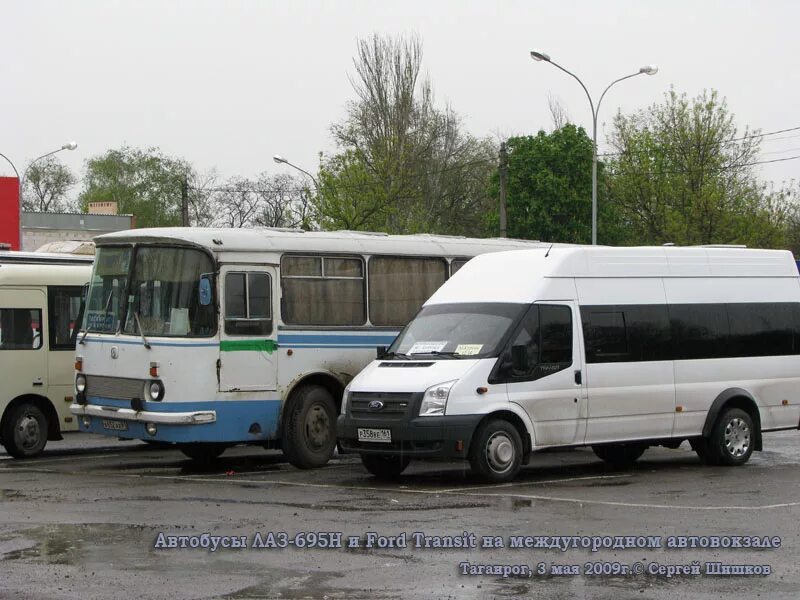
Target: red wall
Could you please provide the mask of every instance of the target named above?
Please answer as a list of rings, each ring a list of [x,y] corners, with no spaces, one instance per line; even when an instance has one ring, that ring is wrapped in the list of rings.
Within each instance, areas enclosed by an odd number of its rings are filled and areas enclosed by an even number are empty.
[[[0,242],[11,244],[11,250],[20,250],[20,229],[19,182],[16,177],[0,177]]]

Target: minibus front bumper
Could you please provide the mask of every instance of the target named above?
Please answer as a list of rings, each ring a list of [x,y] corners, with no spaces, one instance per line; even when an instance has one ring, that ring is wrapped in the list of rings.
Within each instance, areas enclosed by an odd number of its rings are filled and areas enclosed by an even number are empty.
[[[471,415],[416,417],[399,421],[389,421],[376,418],[356,418],[348,414],[338,416],[337,429],[340,451],[347,453],[352,453],[405,456],[419,458],[446,459],[463,459],[468,457],[469,447],[474,431],[484,415]],[[391,442],[359,441],[359,430],[389,430],[391,434]]]

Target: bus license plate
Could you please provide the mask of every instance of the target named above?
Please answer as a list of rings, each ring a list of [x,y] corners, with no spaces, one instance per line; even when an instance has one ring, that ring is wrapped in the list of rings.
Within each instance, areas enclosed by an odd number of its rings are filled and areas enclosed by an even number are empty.
[[[358,441],[363,442],[374,442],[391,443],[391,429],[374,429],[358,428]]]
[[[103,419],[102,424],[105,429],[121,431],[128,431],[128,426],[127,422],[107,419]]]

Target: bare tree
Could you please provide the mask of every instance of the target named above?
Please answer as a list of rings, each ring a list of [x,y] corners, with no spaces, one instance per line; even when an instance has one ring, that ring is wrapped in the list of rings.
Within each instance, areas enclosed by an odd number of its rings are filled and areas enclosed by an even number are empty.
[[[554,96],[550,93],[548,93],[548,105],[554,130],[559,130],[565,125],[571,122],[570,116],[560,99]]]
[[[64,165],[54,156],[50,156],[31,165],[27,171],[22,192],[22,206],[24,210],[40,212],[59,212],[69,208],[66,194],[78,181],[69,168]]]
[[[215,218],[215,195],[216,193],[215,186],[220,178],[215,168],[204,173],[192,173],[189,181],[188,196],[189,203],[190,221],[191,225],[197,227],[207,227],[213,225]]]
[[[228,180],[224,183],[224,187],[218,189],[214,199],[214,208],[216,216],[213,224],[225,227],[240,228],[252,226],[254,218],[259,209],[259,198],[251,181],[240,177],[236,177]]]

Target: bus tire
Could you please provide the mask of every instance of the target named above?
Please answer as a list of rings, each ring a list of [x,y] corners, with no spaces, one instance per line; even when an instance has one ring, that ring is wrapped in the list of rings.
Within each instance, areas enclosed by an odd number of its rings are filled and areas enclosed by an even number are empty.
[[[184,444],[179,446],[180,451],[186,456],[196,462],[201,463],[210,463],[217,459],[226,450],[227,446],[223,444],[213,443],[194,443],[192,444]]]
[[[35,404],[30,402],[23,402],[13,408],[3,421],[2,439],[8,454],[16,458],[31,458],[41,454],[47,442],[49,425],[46,417],[42,410]]]
[[[287,459],[294,466],[301,469],[317,468],[325,465],[332,456],[336,443],[336,410],[334,401],[330,393],[323,387],[315,385],[302,385],[293,395],[284,413],[283,423],[282,448]]]
[[[507,421],[499,419],[494,419],[485,422],[478,428],[471,443],[469,460],[472,472],[485,481],[494,483],[510,481],[516,476],[520,469],[523,450],[522,440],[515,426]]]
[[[391,481],[398,479],[402,473],[412,460],[408,457],[385,455],[361,454],[362,463],[368,472],[380,480]]]
[[[746,463],[752,454],[755,435],[752,417],[745,411],[739,408],[730,408],[723,411],[717,420],[705,445],[706,459],[710,464],[718,464],[728,466],[738,466]]]
[[[629,467],[640,458],[647,448],[646,444],[631,443],[627,444],[593,445],[592,449],[596,456],[608,464],[615,467]]]

